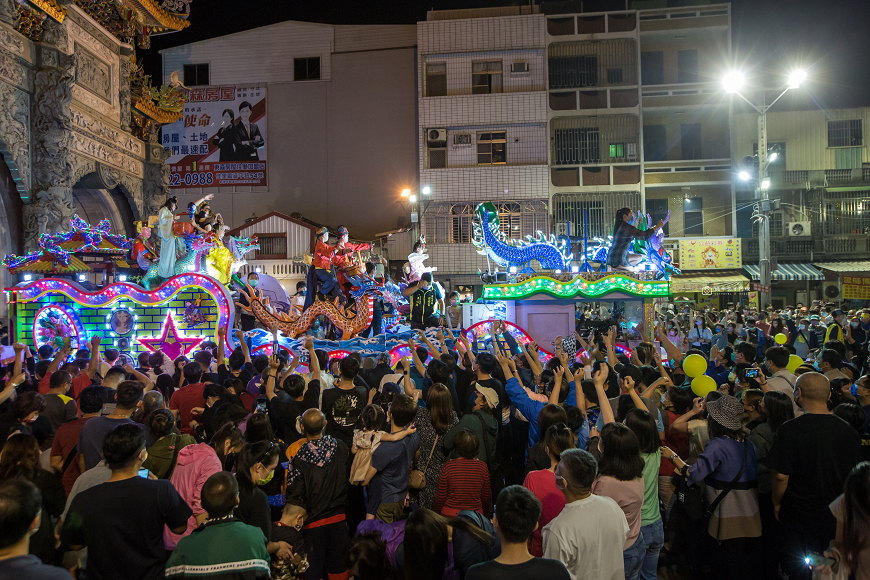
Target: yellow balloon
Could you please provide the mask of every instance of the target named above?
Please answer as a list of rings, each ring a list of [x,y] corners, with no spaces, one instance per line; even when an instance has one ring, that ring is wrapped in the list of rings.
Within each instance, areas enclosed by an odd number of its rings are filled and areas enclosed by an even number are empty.
[[[717,386],[715,381],[713,378],[706,375],[702,375],[694,378],[691,383],[691,389],[698,397],[705,397],[710,392],[716,390]]]
[[[787,341],[787,337],[784,333],[779,333],[775,335],[774,339],[777,344],[781,345],[786,343]]]
[[[693,378],[702,375],[707,371],[708,363],[704,357],[698,354],[691,354],[683,360],[682,367],[686,375]]]
[[[790,372],[794,373],[797,369],[804,361],[797,355],[790,355],[788,364],[786,368]]]

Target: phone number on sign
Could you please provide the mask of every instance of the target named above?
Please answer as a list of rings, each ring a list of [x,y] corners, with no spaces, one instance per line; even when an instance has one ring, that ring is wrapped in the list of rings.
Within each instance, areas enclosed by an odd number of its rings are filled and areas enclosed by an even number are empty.
[[[264,185],[265,173],[256,171],[250,172],[239,171],[237,172],[214,172],[208,171],[206,172],[171,173],[170,182],[170,187],[192,186],[201,185],[207,186],[212,185],[240,184],[255,185]]]

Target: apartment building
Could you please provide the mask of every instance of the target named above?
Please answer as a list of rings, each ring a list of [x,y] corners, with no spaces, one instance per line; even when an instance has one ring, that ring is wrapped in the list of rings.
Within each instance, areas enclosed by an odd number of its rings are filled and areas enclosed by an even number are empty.
[[[863,134],[870,117],[870,108],[826,110],[790,110],[791,100],[784,96],[786,111],[767,113],[768,148],[777,147],[777,159],[768,167],[771,180],[770,198],[775,201],[771,217],[771,254],[778,266],[772,273],[772,301],[775,306],[820,299],[830,301],[853,299],[863,307],[870,295],[870,287],[866,293],[849,291],[849,286],[861,285],[870,268],[870,152]],[[751,186],[738,181],[736,194],[737,234],[742,240],[743,258],[747,271],[757,279],[758,247],[758,225],[751,220],[757,200]],[[757,117],[755,113],[736,111],[734,117],[733,136],[735,165],[756,154],[758,146]],[[803,276],[794,275],[795,265],[802,268]]]
[[[730,66],[730,8],[728,4],[667,8],[663,2],[642,2],[644,9],[597,13],[571,13],[577,4],[539,6],[429,12],[426,22],[418,23],[420,187],[430,186],[432,194],[421,202],[421,219],[432,259],[441,279],[453,286],[480,285],[476,272],[488,265],[469,242],[474,208],[481,201],[493,201],[499,209],[502,232],[517,239],[538,231],[569,236],[575,245],[584,237],[609,236],[616,210],[628,206],[659,219],[672,212],[666,235],[709,237],[735,235],[730,139],[731,99],[721,90],[720,77]]]

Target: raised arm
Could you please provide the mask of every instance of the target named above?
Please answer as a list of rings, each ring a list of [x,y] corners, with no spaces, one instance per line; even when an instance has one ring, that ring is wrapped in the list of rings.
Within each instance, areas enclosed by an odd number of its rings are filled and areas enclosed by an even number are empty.
[[[51,362],[46,372],[46,374],[52,373],[57,371],[60,366],[63,362],[67,358],[70,346],[70,341],[69,337],[63,338],[63,345],[55,357]]]
[[[675,364],[681,362],[683,358],[683,353],[668,339],[667,334],[662,326],[660,324],[657,328],[658,337],[661,344],[666,350],[670,358]]]
[[[135,380],[142,382],[145,386],[143,393],[144,392],[148,392],[154,389],[154,384],[148,376],[139,372],[131,365],[124,365],[123,368],[127,374],[134,376]]]
[[[415,397],[419,395],[415,385],[409,374],[411,362],[407,357],[403,357],[399,362],[404,370],[403,383],[403,390],[408,396]]]
[[[413,360],[414,365],[420,375],[425,377],[426,373],[426,367],[422,362],[417,354],[416,349],[416,344],[413,339],[414,338],[409,338],[408,343],[409,350]]]
[[[534,375],[539,375],[544,371],[540,361],[537,344],[533,341],[531,341],[522,346],[525,353],[530,369]]]
[[[440,329],[439,329],[436,336],[439,341],[440,345],[441,353],[445,354],[449,352],[446,342],[446,338],[444,332]],[[447,326],[448,330],[449,330],[449,325]],[[451,335],[452,338],[452,332]]]
[[[681,433],[688,433],[688,422],[695,417],[700,414],[704,407],[704,399],[699,397],[694,399],[693,409],[677,418],[674,422],[670,424],[670,427]]]
[[[432,356],[436,358],[440,357],[441,353],[437,346],[432,343],[425,334],[426,333],[421,332],[419,336],[420,336],[421,340],[426,344],[427,348]]]
[[[302,342],[302,346],[307,349],[309,356],[309,366],[310,376],[317,378],[319,378],[321,370],[319,364],[319,360],[318,360],[315,352],[313,338],[310,336],[306,336]],[[325,385],[321,385],[321,389],[327,388]]]
[[[615,420],[614,414],[605,392],[605,386],[610,370],[607,365],[601,364],[597,372],[593,376],[594,385],[599,399],[599,405],[604,424],[616,421]]]
[[[607,361],[612,367],[616,365],[619,361],[616,356],[615,345],[615,329],[611,327],[605,336],[605,343],[607,350]]]
[[[405,298],[409,297],[418,289],[419,281],[411,285],[408,285],[403,291],[402,289],[402,294]]]
[[[218,335],[217,362],[218,366],[225,364],[224,361],[225,346],[226,336],[226,328],[219,328],[217,333]]]
[[[554,386],[551,392],[549,399],[549,403],[559,405],[559,396],[561,391],[563,374],[567,369],[567,367],[563,366],[558,368],[554,372]]]
[[[244,363],[251,363],[251,359],[250,354],[247,343],[244,339],[244,332],[240,329],[235,332],[235,335],[240,344],[244,358]]]
[[[271,401],[276,396],[275,389],[275,379],[279,365],[278,357],[273,353],[270,357],[269,366],[269,373],[265,389],[267,398]]]
[[[91,349],[89,365],[84,372],[91,380],[99,368],[101,357],[99,349],[101,341],[101,337],[95,334],[90,341]]]
[[[20,343],[15,343],[13,347],[15,355],[15,359],[13,369],[13,376],[16,377],[22,373],[23,359],[23,353],[26,348],[24,344]]]

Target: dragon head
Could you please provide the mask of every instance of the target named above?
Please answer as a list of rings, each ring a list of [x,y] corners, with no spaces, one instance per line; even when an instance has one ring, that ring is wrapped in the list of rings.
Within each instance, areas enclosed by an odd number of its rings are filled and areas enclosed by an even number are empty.
[[[259,249],[258,238],[255,234],[254,236],[241,238],[231,238],[232,243],[231,248],[236,259],[236,260],[240,259],[249,252]]]
[[[218,245],[218,240],[216,234],[213,232],[208,232],[204,235],[198,236],[185,236],[185,244],[187,247],[189,252],[201,252],[210,250]]]

